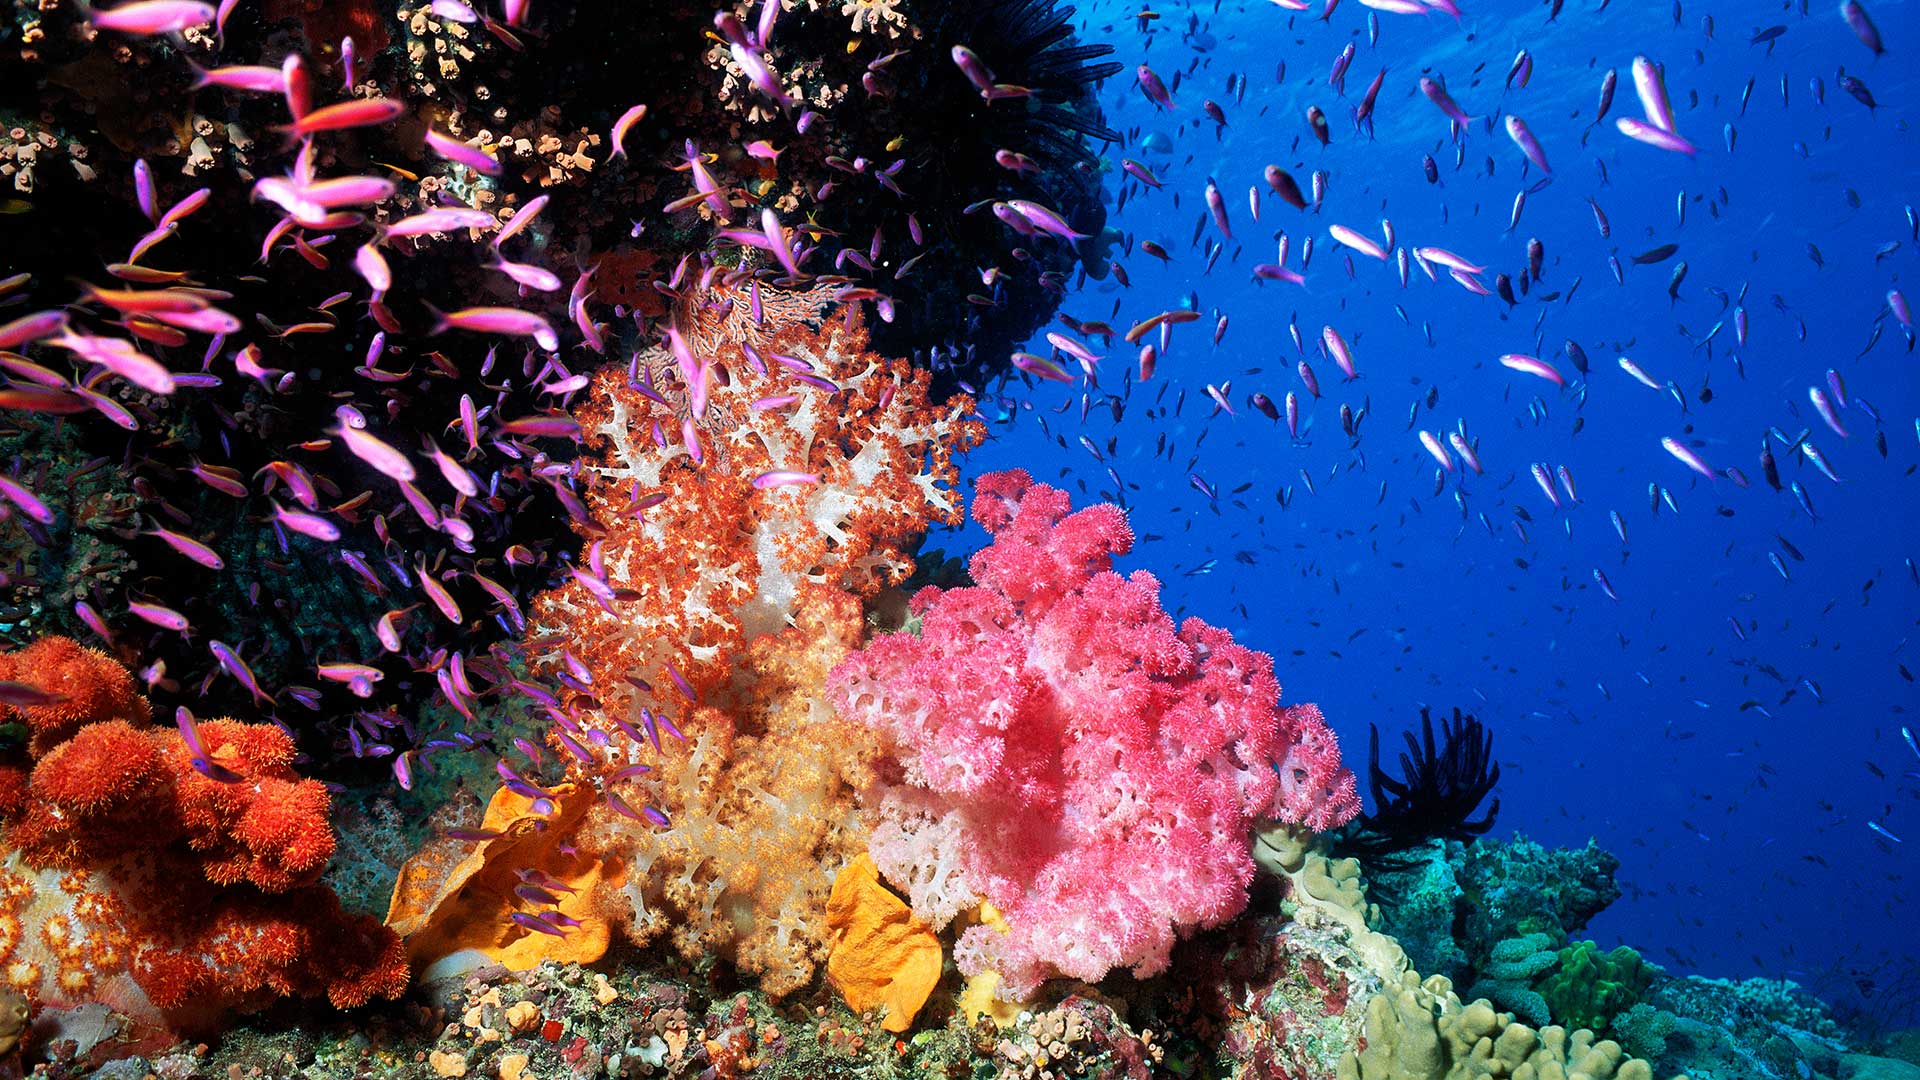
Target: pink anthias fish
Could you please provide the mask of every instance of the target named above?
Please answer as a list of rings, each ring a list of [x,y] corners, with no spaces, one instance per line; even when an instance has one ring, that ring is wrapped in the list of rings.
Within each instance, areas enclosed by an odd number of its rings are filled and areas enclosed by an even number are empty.
[[[284,69],[265,66],[236,65],[209,69],[195,67],[195,88],[215,86],[227,89],[284,95],[287,89],[287,79]]]
[[[368,244],[356,250],[353,262],[356,271],[376,294],[383,294],[391,288],[392,280],[391,271],[387,261],[376,246]]]
[[[1278,264],[1264,263],[1255,265],[1252,269],[1253,276],[1260,279],[1285,281],[1297,285],[1305,285],[1305,279],[1303,275]]]
[[[359,427],[353,421],[359,418],[345,405],[336,412],[342,424],[333,432],[353,455],[387,477],[403,482],[411,482],[417,474],[414,465],[401,451]]]
[[[145,603],[127,600],[127,614],[149,625],[159,626],[162,630],[175,630],[175,632],[185,632],[188,627],[186,616],[160,603]]]
[[[556,292],[562,287],[562,281],[558,276],[542,267],[501,259],[490,265],[494,269],[499,270],[520,285],[533,290],[545,292]]]
[[[383,232],[386,237],[408,237],[452,232],[464,229],[487,229],[495,226],[496,220],[492,213],[462,207],[440,207],[399,219],[384,228]]]
[[[406,112],[406,105],[397,99],[378,97],[351,100],[314,109],[297,118],[286,130],[299,137],[320,132],[346,130],[359,127],[376,126],[390,122]]]
[[[1630,117],[1618,117],[1615,122],[1617,130],[1629,137],[1646,144],[1661,149],[1693,156],[1698,151],[1689,141],[1674,133]]]
[[[1205,189],[1205,198],[1216,227],[1230,240],[1234,238],[1227,216],[1224,200],[1215,181],[1210,176]]]
[[[1717,479],[1718,475],[1694,450],[1674,437],[1669,436],[1661,438],[1661,445],[1670,454],[1696,473],[1710,480]]]
[[[1633,78],[1644,116],[1644,121],[1628,117],[1619,117],[1615,119],[1616,128],[1629,137],[1657,148],[1692,155],[1697,152],[1694,146],[1678,134],[1671,104],[1664,82],[1664,76],[1660,67],[1642,55],[1634,59],[1632,66]]]
[[[121,339],[78,334],[67,332],[53,339],[52,343],[106,369],[149,392],[164,395],[173,393],[177,384],[173,375],[164,365],[140,352],[132,343]]]
[[[637,104],[627,109],[614,123],[609,136],[614,148],[609,157],[616,157],[625,155],[624,144],[626,137],[633,127],[646,117],[648,106],[644,104]]]
[[[217,13],[213,5],[189,0],[136,0],[105,11],[95,9],[90,16],[90,21],[95,27],[137,35],[153,35],[179,32],[194,27],[214,23]]]
[[[1357,231],[1343,225],[1329,225],[1329,231],[1333,238],[1343,245],[1361,253],[1382,261],[1387,261],[1390,257],[1388,251],[1379,244]]]
[[[535,313],[513,308],[493,306],[476,306],[449,312],[436,312],[436,323],[432,332],[437,334],[450,329],[459,329],[508,336],[531,337],[539,347],[550,352],[558,351],[558,338],[552,325],[543,317]]]
[[[1156,175],[1147,167],[1139,162],[1129,158],[1123,158],[1122,167],[1125,172],[1150,187],[1160,189],[1163,185]]]
[[[66,327],[68,319],[66,312],[59,310],[46,310],[19,317],[0,325],[0,349],[16,349],[22,345],[45,339],[59,333]]]
[[[1451,130],[1456,136],[1467,129],[1471,119],[1450,95],[1443,83],[1431,77],[1423,76],[1419,81],[1419,86],[1423,94],[1438,107],[1450,119],[1452,126]]]
[[[758,490],[765,490],[783,487],[817,485],[820,481],[819,475],[815,473],[786,470],[773,470],[755,475],[752,484]]]
[[[433,129],[429,128],[425,136],[426,145],[438,156],[462,165],[475,172],[490,176],[498,176],[503,168],[494,156],[476,147]]]
[[[33,520],[43,525],[51,525],[55,519],[54,511],[32,492],[24,486],[5,476],[0,476],[0,499],[14,506]]]
[[[1104,357],[1095,353],[1083,343],[1058,332],[1049,332],[1045,335],[1049,343],[1062,352],[1073,357],[1089,369]]]
[[[1481,461],[1471,442],[1460,432],[1456,431],[1448,433],[1448,441],[1456,453],[1460,455],[1461,459],[1476,475],[1484,473]]]
[[[1537,485],[1556,509],[1562,508],[1562,501],[1555,487],[1552,475],[1545,463],[1535,463],[1530,466],[1530,472]]]
[[[1080,233],[1056,212],[1040,204],[1024,199],[1009,199],[1004,203],[1038,230],[1064,239],[1076,241],[1088,238],[1088,234]]]
[[[1525,121],[1516,115],[1509,114],[1505,119],[1505,128],[1510,138],[1533,164],[1544,172],[1552,172],[1543,149]]]
[[[1831,430],[1844,439],[1850,437],[1840,418],[1835,400],[1824,390],[1818,387],[1810,387],[1808,393],[1809,398],[1816,411]]]
[[[1142,64],[1136,69],[1137,81],[1144,95],[1157,106],[1171,111],[1176,109],[1167,88],[1160,78],[1148,65]]]
[[[1441,468],[1446,471],[1454,471],[1456,466],[1451,455],[1446,448],[1434,434],[1423,428],[1418,434],[1419,440],[1422,445]]]
[[[1617,359],[1621,369],[1648,388],[1658,391],[1665,387],[1645,371],[1635,362],[1626,356],[1622,356]]]
[[[1564,377],[1551,365],[1535,357],[1523,354],[1503,354],[1498,361],[1507,368],[1541,378],[1563,387],[1566,385]]]
[[[530,200],[517,210],[511,218],[498,230],[491,245],[497,249],[509,239],[516,235],[532,224],[547,204],[550,196],[540,195]],[[582,276],[582,282],[591,276],[592,270],[588,269]]]
[[[997,81],[994,75],[977,54],[964,45],[954,45],[951,50],[950,55],[955,64],[983,98],[991,99]]]
[[[157,526],[146,534],[159,538],[175,551],[201,565],[214,570],[224,569],[225,565],[224,560],[212,549],[199,541],[156,525]]]
[[[1340,333],[1329,325],[1323,327],[1322,344],[1349,381],[1358,377],[1351,351]]]
[[[1071,384],[1075,378],[1063,368],[1049,359],[1030,353],[1016,352],[1011,355],[1012,364],[1020,370],[1048,380]]]
[[[760,49],[751,47],[751,43],[731,41],[728,46],[731,56],[753,85],[783,109],[790,107],[793,103],[793,99],[782,86],[778,77],[766,62]]]

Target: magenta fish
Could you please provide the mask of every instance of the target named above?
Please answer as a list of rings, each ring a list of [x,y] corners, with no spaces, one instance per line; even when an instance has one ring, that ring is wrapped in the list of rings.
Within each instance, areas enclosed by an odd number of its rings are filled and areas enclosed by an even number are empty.
[[[153,35],[179,32],[194,27],[213,23],[217,13],[213,5],[189,0],[136,0],[105,11],[96,10],[91,13],[90,21],[96,27],[137,35]]]
[[[1517,115],[1509,114],[1505,119],[1505,128],[1510,138],[1533,164],[1544,172],[1552,172],[1543,149],[1527,124]]]
[[[1141,63],[1137,70],[1137,82],[1144,95],[1157,106],[1169,110],[1176,109],[1166,86],[1155,72],[1147,65]]]
[[[1538,358],[1522,354],[1504,354],[1499,357],[1499,362],[1510,369],[1535,376],[1551,382],[1558,386],[1565,386],[1565,379],[1553,366]]]
[[[1448,116],[1453,125],[1453,129],[1456,134],[1465,130],[1470,122],[1470,118],[1451,96],[1444,84],[1431,77],[1423,76],[1419,81],[1419,86],[1423,94]]]
[[[1695,451],[1679,440],[1670,436],[1661,438],[1661,445],[1670,454],[1696,473],[1710,480],[1717,478],[1717,474]]]

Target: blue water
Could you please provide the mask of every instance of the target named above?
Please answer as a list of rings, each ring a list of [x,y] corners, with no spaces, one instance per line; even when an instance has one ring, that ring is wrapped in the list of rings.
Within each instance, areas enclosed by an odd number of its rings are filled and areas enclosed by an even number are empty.
[[[1843,997],[1920,953],[1909,893],[1920,854],[1920,759],[1905,743],[1920,669],[1915,420],[1920,404],[1910,341],[1887,310],[1888,288],[1920,296],[1911,206],[1919,201],[1920,3],[1876,0],[1869,7],[1889,48],[1877,62],[1831,4],[1568,2],[1556,22],[1532,0],[1469,0],[1465,19],[1379,15],[1379,46],[1368,44],[1368,10],[1349,0],[1325,24],[1266,3],[1150,6],[1163,14],[1144,34],[1128,16],[1144,5],[1101,2],[1081,11],[1083,37],[1115,42],[1128,66],[1101,94],[1111,120],[1134,141],[1109,152],[1110,186],[1135,188],[1111,224],[1133,237],[1129,288],[1089,280],[1067,298],[1065,313],[1125,328],[1196,293],[1203,319],[1178,328],[1152,382],[1138,382],[1133,348],[1114,340],[1083,421],[1080,386],[1016,385],[987,413],[1010,412],[968,470],[1023,466],[1089,501],[1114,492],[1113,467],[1141,542],[1124,565],[1160,576],[1168,609],[1201,615],[1275,655],[1288,700],[1319,701],[1361,771],[1369,722],[1394,739],[1425,704],[1476,712],[1496,730],[1502,836],[1518,831],[1553,845],[1597,840],[1620,855],[1626,895],[1592,929],[1603,945],[1627,941],[1675,971],[1795,977]],[[1336,249],[1327,227],[1338,222],[1377,239],[1385,216],[1404,245],[1440,245],[1519,278],[1529,237],[1545,243],[1544,279],[1513,308],[1420,272],[1404,290],[1392,265]],[[1700,147],[1697,160],[1629,141],[1611,119],[1641,115],[1628,68],[1637,54],[1663,63],[1680,133]],[[1463,418],[1487,471],[1434,488],[1435,464],[1409,429],[1409,408],[1433,388],[1439,400],[1413,423],[1442,435]],[[1842,479],[1836,484],[1774,444],[1782,481],[1802,483],[1819,519],[1762,481],[1758,450],[1770,427],[1810,434]],[[1847,407],[1840,439],[1808,404],[1830,367],[1884,420],[1884,460],[1867,410]],[[1507,232],[1514,194],[1540,179],[1499,125],[1509,111],[1528,121],[1555,172]],[[1250,266],[1273,260],[1275,230],[1316,246],[1306,287],[1252,280]],[[1319,213],[1289,208],[1261,180],[1264,165],[1331,176]],[[1191,244],[1208,176],[1217,177],[1237,239],[1205,273],[1213,223]],[[1420,75],[1438,73],[1474,120],[1458,170],[1445,116],[1417,90]],[[1695,441],[1709,465],[1742,470],[1752,486],[1700,479],[1661,448],[1664,435]],[[1528,473],[1534,461],[1570,469],[1581,501],[1557,512]],[[1302,442],[1247,404],[1254,390],[1281,401],[1289,389],[1302,396]],[[1496,363],[1508,352],[1546,357],[1570,380],[1566,391]],[[1317,344],[1324,324],[1347,338],[1362,378],[1347,384]],[[1178,112],[1158,112],[1134,85],[1142,61],[1171,83]],[[1326,397],[1316,403],[1301,389],[1288,323],[1295,320]],[[1373,138],[1354,132],[1350,111],[1384,65]],[[1686,410],[1617,367],[1620,354],[1685,392]],[[1118,173],[1122,155],[1145,161],[1167,185],[1151,192]],[[1608,122],[1589,128],[1606,69],[1621,72]],[[1711,290],[1744,296],[1751,337],[1735,349],[1732,311]],[[1867,84],[1880,106],[1872,113],[1836,85],[1840,65]],[[1524,47],[1535,61],[1529,86],[1503,90],[1507,67]],[[1340,403],[1370,407],[1356,443],[1340,433]],[[1327,79],[1345,43],[1358,44],[1343,97]],[[1229,381],[1237,416],[1215,415],[1204,386]],[[1309,104],[1326,111],[1333,143],[1322,150],[1303,116]],[[1560,349],[1569,336],[1586,347],[1592,375],[1582,380]],[[1628,260],[1665,242],[1680,252],[1654,267]],[[1173,137],[1171,156],[1138,148],[1150,131]],[[1679,510],[1649,508],[1648,484],[1665,486]],[[1217,136],[1201,99],[1219,101],[1230,125]],[[1137,249],[1149,238],[1174,254],[1165,267]],[[1611,240],[1599,237],[1587,196],[1611,218]],[[1690,267],[1675,303],[1666,294],[1677,261]],[[1787,29],[1770,48],[1749,39],[1775,24]],[[1217,311],[1232,320],[1218,348],[1210,344]],[[1226,91],[1230,73],[1247,77],[1244,102]],[[1246,207],[1249,185],[1263,193],[1257,225]],[[1421,175],[1427,153],[1441,166],[1437,187]],[[1520,507],[1533,516],[1524,541],[1512,526]],[[1725,320],[1709,349],[1694,341]]]

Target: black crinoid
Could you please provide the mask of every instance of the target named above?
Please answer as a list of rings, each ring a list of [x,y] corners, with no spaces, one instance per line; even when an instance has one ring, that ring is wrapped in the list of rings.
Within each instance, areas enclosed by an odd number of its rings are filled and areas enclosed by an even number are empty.
[[[969,0],[962,2],[915,5],[926,40],[914,47],[913,62],[897,61],[884,68],[888,92],[872,99],[874,125],[905,135],[906,170],[899,177],[909,196],[902,208],[916,213],[933,242],[911,274],[889,284],[898,313],[893,323],[873,325],[873,342],[880,352],[911,356],[934,370],[939,384],[984,386],[1008,369],[1010,353],[1050,318],[1082,263],[1098,277],[1106,274],[1103,191],[1097,149],[1121,136],[1106,124],[1094,94],[1096,85],[1121,69],[1121,63],[1100,60],[1114,51],[1110,44],[1081,44],[1073,34],[1074,8],[1046,0]],[[1053,237],[1023,237],[996,218],[990,204],[1009,199],[1027,199],[1051,207],[1089,239],[1074,244]],[[1028,88],[1030,97],[984,100],[950,56],[956,45],[972,50],[1000,84]],[[1027,158],[1013,169],[995,159],[1004,150]],[[998,268],[996,280],[983,282],[983,271]]]
[[[1370,727],[1368,780],[1373,802],[1373,811],[1363,814],[1337,844],[1343,854],[1357,856],[1372,869],[1386,869],[1396,854],[1433,839],[1467,840],[1485,834],[1494,824],[1499,808],[1498,797],[1491,799],[1483,816],[1473,816],[1499,780],[1500,768],[1492,755],[1492,732],[1474,716],[1454,707],[1451,718],[1442,720],[1437,741],[1430,710],[1422,706],[1420,738],[1410,731],[1403,734],[1407,749],[1399,757],[1401,777],[1392,777],[1381,767],[1379,728]]]

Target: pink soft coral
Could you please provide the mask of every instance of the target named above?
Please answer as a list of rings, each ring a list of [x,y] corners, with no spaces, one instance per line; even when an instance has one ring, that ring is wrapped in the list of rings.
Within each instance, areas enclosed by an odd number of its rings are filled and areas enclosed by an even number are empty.
[[[996,539],[969,563],[977,587],[921,590],[912,600],[920,632],[885,635],[835,669],[828,692],[841,712],[883,733],[894,745],[895,767],[865,795],[875,829],[869,848],[886,877],[908,892],[916,914],[939,927],[982,898],[1002,909],[1010,932],[975,926],[962,935],[955,954],[963,971],[998,970],[1007,996],[1024,997],[1050,976],[1096,980],[1122,965],[1145,977],[1164,969],[1177,933],[1221,923],[1242,911],[1253,872],[1247,836],[1256,820],[1277,819],[1322,831],[1350,820],[1359,809],[1354,777],[1339,765],[1337,741],[1313,706],[1280,708],[1271,657],[1235,644],[1227,632],[1191,618],[1178,628],[1159,603],[1160,582],[1142,570],[1124,578],[1110,567],[1134,539],[1121,509],[1105,504],[1072,513],[1067,495],[1016,470],[980,478],[972,514]]]

